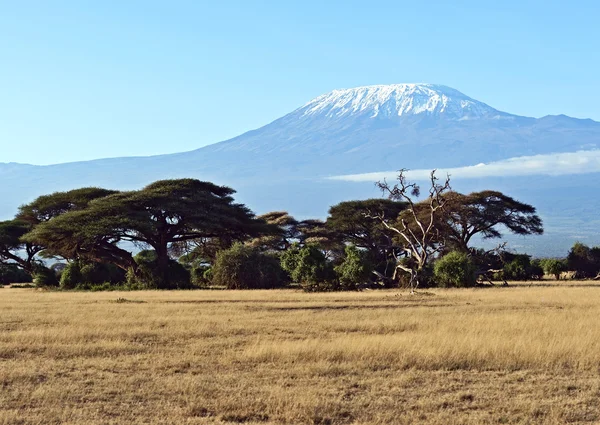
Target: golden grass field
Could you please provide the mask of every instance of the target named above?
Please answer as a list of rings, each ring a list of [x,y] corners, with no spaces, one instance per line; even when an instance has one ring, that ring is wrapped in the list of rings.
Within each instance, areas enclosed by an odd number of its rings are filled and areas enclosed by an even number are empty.
[[[591,282],[550,283],[477,289],[433,290],[412,296],[400,291],[311,294],[291,290],[271,291],[215,291],[66,293],[10,288],[0,289],[0,424],[109,424],[113,423],[214,424],[387,424],[600,423],[600,286]]]

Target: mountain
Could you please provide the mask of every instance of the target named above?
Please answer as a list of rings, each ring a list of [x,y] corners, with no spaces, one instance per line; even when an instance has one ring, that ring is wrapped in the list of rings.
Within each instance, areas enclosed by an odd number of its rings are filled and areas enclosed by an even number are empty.
[[[372,185],[326,180],[330,176],[394,170],[401,168],[424,169],[468,166],[516,157],[596,149],[600,148],[600,123],[565,116],[523,117],[500,111],[449,87],[431,84],[395,84],[336,90],[318,97],[272,123],[229,140],[184,153],[149,157],[119,158],[44,166],[0,163],[0,176],[4,184],[0,189],[0,218],[9,218],[19,205],[43,193],[91,185],[125,189],[135,188],[161,178],[194,177],[232,186],[239,191],[239,199],[258,212],[285,208],[299,216],[324,216],[329,205],[340,200],[377,195]],[[455,188],[467,191],[485,184],[487,188],[501,188],[527,202],[534,200],[546,222],[549,234],[534,250],[553,238],[562,241],[552,243],[553,248],[564,250],[582,230],[582,225],[595,223],[600,204],[591,193],[600,185],[599,172],[569,177],[566,187],[564,177],[511,177],[456,181]],[[572,216],[580,216],[584,223],[570,225],[561,218],[559,204]],[[592,227],[592,238],[600,239]]]

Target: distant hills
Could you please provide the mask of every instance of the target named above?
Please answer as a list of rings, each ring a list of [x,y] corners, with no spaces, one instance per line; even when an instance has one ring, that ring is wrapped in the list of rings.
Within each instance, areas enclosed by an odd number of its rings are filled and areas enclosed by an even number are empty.
[[[3,183],[0,189],[0,218],[9,218],[19,205],[43,193],[91,185],[122,189],[136,188],[161,178],[194,177],[232,186],[240,192],[238,198],[259,213],[275,209],[285,209],[301,217],[311,216],[324,217],[330,204],[341,200],[377,196],[372,183],[328,180],[332,176],[396,170],[400,168],[421,169],[461,167],[504,160],[515,157],[583,151],[600,150],[600,123],[561,115],[538,118],[523,117],[499,111],[446,86],[427,84],[396,84],[336,90],[313,99],[305,105],[265,126],[229,140],[186,153],[147,157],[119,158],[44,166],[0,163],[0,177]],[[464,191],[486,188],[499,189],[535,205],[546,222],[547,234],[541,237],[511,240],[512,245],[536,254],[561,255],[577,238],[585,243],[600,244],[600,198],[597,194],[600,184],[600,170],[587,167],[582,161],[584,174],[570,175],[549,169],[526,176],[513,176],[507,168],[507,175],[454,180],[454,188]],[[561,167],[561,161],[555,161],[548,167]]]

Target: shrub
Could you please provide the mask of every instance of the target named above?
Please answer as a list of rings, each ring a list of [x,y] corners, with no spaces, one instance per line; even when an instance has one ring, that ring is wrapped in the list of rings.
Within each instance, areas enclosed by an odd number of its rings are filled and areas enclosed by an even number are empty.
[[[578,242],[574,244],[569,253],[567,259],[567,263],[568,269],[577,272],[578,277],[594,277],[600,273],[600,247],[591,248]]]
[[[118,285],[123,283],[126,279],[124,271],[112,264],[93,262],[87,262],[81,260],[74,261],[66,265],[60,276],[60,284],[61,288],[66,289],[86,288],[92,286]]]
[[[554,276],[556,280],[560,280],[560,274],[564,271],[566,271],[566,265],[565,261],[556,259],[543,259],[540,261],[540,265],[543,269],[545,274]]]
[[[345,251],[345,256],[342,263],[334,268],[335,271],[339,280],[340,289],[356,289],[358,285],[364,284],[368,282],[373,270],[373,267],[370,261],[367,260],[367,251],[361,251],[354,246],[346,246]]]
[[[212,267],[211,267],[206,270],[205,270],[203,274],[203,278],[208,284],[212,283],[213,275],[213,271]]]
[[[312,245],[306,245],[301,248],[296,245],[285,251],[281,258],[281,266],[289,275],[294,283],[306,284],[320,284],[332,281],[336,279],[335,272],[331,264],[320,249]]]
[[[41,287],[55,287],[59,286],[59,282],[55,272],[52,270],[44,266],[38,265],[35,270],[33,274],[33,282],[36,286]]]
[[[467,254],[461,252],[453,251],[440,258],[434,265],[434,279],[436,283],[443,287],[470,287],[476,285],[475,269],[471,260]]]
[[[83,283],[80,265],[79,261],[73,261],[66,266],[62,272],[60,279],[60,287],[64,289],[74,289],[78,285]]]
[[[32,282],[32,278],[30,274],[13,264],[0,264],[0,285],[7,285],[13,283],[28,283]]]
[[[201,287],[205,287],[210,284],[210,280],[208,272],[211,268],[211,267],[207,265],[196,265],[191,268],[191,282],[196,286]]]
[[[191,284],[190,273],[183,265],[173,260],[169,260],[167,268],[166,276],[160,276],[156,253],[152,250],[144,250],[137,254],[134,258],[137,264],[137,271],[130,270],[127,274],[126,278],[128,286],[133,289],[190,289],[194,287]]]
[[[531,278],[532,274],[530,258],[528,255],[515,255],[513,259],[505,264],[503,268],[503,275],[504,279],[509,280],[526,280]]]
[[[211,279],[213,284],[226,287],[229,289],[269,289],[283,286],[287,283],[286,278],[279,261],[277,257],[260,252],[258,249],[240,244],[235,244],[229,249],[218,252],[213,266],[210,270],[212,275]]]
[[[536,280],[542,279],[545,273],[540,260],[536,259],[530,261],[530,266],[528,270],[529,277],[533,279],[538,279]]]

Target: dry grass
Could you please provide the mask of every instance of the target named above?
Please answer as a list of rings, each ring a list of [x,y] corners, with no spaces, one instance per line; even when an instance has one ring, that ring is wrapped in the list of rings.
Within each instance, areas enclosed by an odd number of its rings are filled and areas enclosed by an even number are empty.
[[[209,424],[232,423],[261,424],[327,424],[600,423],[600,288],[590,283],[547,283],[471,290],[437,290],[414,296],[394,291],[369,291],[358,293],[308,294],[292,291],[241,291],[61,293],[21,289],[0,289],[0,424],[52,424],[169,423]]]

